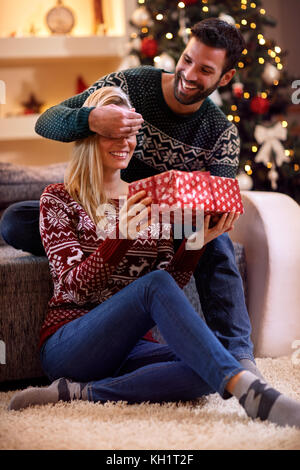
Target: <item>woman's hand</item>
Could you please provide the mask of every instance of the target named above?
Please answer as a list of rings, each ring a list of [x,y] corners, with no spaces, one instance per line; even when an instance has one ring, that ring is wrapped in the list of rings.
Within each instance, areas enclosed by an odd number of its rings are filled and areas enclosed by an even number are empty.
[[[223,213],[222,216],[216,215],[213,216],[209,215],[204,216],[204,227],[200,231],[192,233],[187,240],[186,249],[191,250],[199,250],[205,245],[214,239],[226,232],[230,231],[234,228],[234,224],[241,214],[237,212]]]
[[[204,218],[204,245],[216,238],[223,233],[231,231],[234,227],[234,223],[239,219],[240,213],[236,212],[231,212],[229,213],[224,213],[221,217],[217,216],[206,215]],[[219,220],[211,227],[211,218],[214,223],[218,218]]]
[[[119,230],[123,236],[128,239],[132,240],[137,238],[139,233],[141,232],[152,223],[151,218],[151,209],[152,197],[145,197],[146,191],[143,190],[130,197],[124,204],[121,209],[119,213]]]

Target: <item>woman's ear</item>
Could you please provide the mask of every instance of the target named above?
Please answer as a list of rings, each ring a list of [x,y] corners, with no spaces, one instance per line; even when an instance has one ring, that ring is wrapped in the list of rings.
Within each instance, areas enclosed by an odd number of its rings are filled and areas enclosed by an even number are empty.
[[[236,69],[231,69],[223,75],[220,81],[219,86],[222,87],[227,85],[232,79],[236,73]]]

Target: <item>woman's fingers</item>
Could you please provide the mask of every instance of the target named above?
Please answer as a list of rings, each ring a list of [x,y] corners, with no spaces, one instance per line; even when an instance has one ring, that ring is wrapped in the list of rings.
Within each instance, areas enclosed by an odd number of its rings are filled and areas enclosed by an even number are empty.
[[[143,230],[150,225],[149,218],[149,214],[151,214],[151,205],[152,199],[150,196],[146,197],[146,191],[142,190],[130,197],[124,204],[120,212],[119,221],[120,226],[121,224],[122,232],[127,231],[128,236],[132,239],[136,237],[139,232]]]
[[[234,224],[239,217],[241,213],[232,211],[234,212],[226,213],[221,215],[218,221],[213,227],[209,228],[210,221],[214,219],[214,216],[207,215],[204,219],[204,244],[209,242],[223,233],[228,232],[234,228]]]
[[[140,212],[151,205],[152,199],[151,197],[148,197],[141,200],[141,201],[136,203],[128,208],[128,215],[129,217],[133,217],[137,215],[138,212]]]
[[[217,229],[215,230],[221,233],[223,230],[226,223],[227,217],[228,217],[228,213],[224,213],[219,220],[215,227],[213,228]]]
[[[210,221],[211,219],[211,215],[206,215],[204,218],[204,229],[206,232],[209,228]]]
[[[141,190],[133,195],[127,199],[127,206],[129,207],[134,204],[140,201],[140,200],[146,196],[146,192],[145,190]]]

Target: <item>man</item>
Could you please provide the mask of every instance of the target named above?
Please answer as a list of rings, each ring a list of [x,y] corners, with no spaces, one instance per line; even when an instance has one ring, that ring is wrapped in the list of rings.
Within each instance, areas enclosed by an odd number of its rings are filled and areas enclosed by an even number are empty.
[[[39,119],[36,126],[37,133],[47,138],[68,142],[80,139],[96,133],[109,137],[127,137],[136,133],[138,142],[136,150],[127,169],[122,174],[123,180],[130,182],[172,169],[187,171],[206,169],[214,175],[235,178],[239,160],[240,143],[237,129],[208,97],[218,87],[226,86],[236,73],[235,66],[246,45],[238,29],[218,19],[208,19],[194,25],[191,37],[179,60],[174,75],[152,67],[142,67],[113,73],[100,79],[86,91],[46,111]],[[245,303],[242,281],[235,260],[233,246],[228,234],[224,234],[208,244],[194,275],[203,311],[208,325],[223,344],[242,365],[260,376],[254,362],[253,347],[250,337],[251,327]],[[39,201],[14,205],[7,210],[2,222],[2,236],[10,245],[41,255],[43,251],[38,231]],[[130,110],[121,109],[113,105],[98,108],[81,108],[89,93],[102,86],[120,86],[129,96],[134,108]],[[16,225],[22,235],[22,241],[16,239]]]

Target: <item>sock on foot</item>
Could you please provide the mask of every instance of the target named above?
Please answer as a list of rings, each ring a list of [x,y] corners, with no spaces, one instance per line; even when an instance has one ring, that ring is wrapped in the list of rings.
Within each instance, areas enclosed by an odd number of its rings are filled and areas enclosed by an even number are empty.
[[[73,382],[64,378],[60,378],[53,382],[50,386],[41,388],[37,387],[31,387],[15,394],[12,398],[8,408],[10,410],[20,410],[32,405],[42,405],[50,403],[56,403],[61,400],[64,401],[70,401],[74,399],[79,399],[88,400],[87,389],[87,383],[81,383]]]
[[[241,376],[232,393],[239,401],[239,402],[244,408],[248,416],[254,419],[259,418],[263,421],[267,420],[272,422],[281,426],[287,426],[285,425],[300,427],[300,403],[282,394],[264,382],[258,379],[258,377],[249,371],[245,371]]]
[[[254,362],[249,359],[246,358],[239,360],[239,364],[240,363],[242,367],[251,372],[258,377],[261,381],[266,382],[265,378],[264,378]]]

